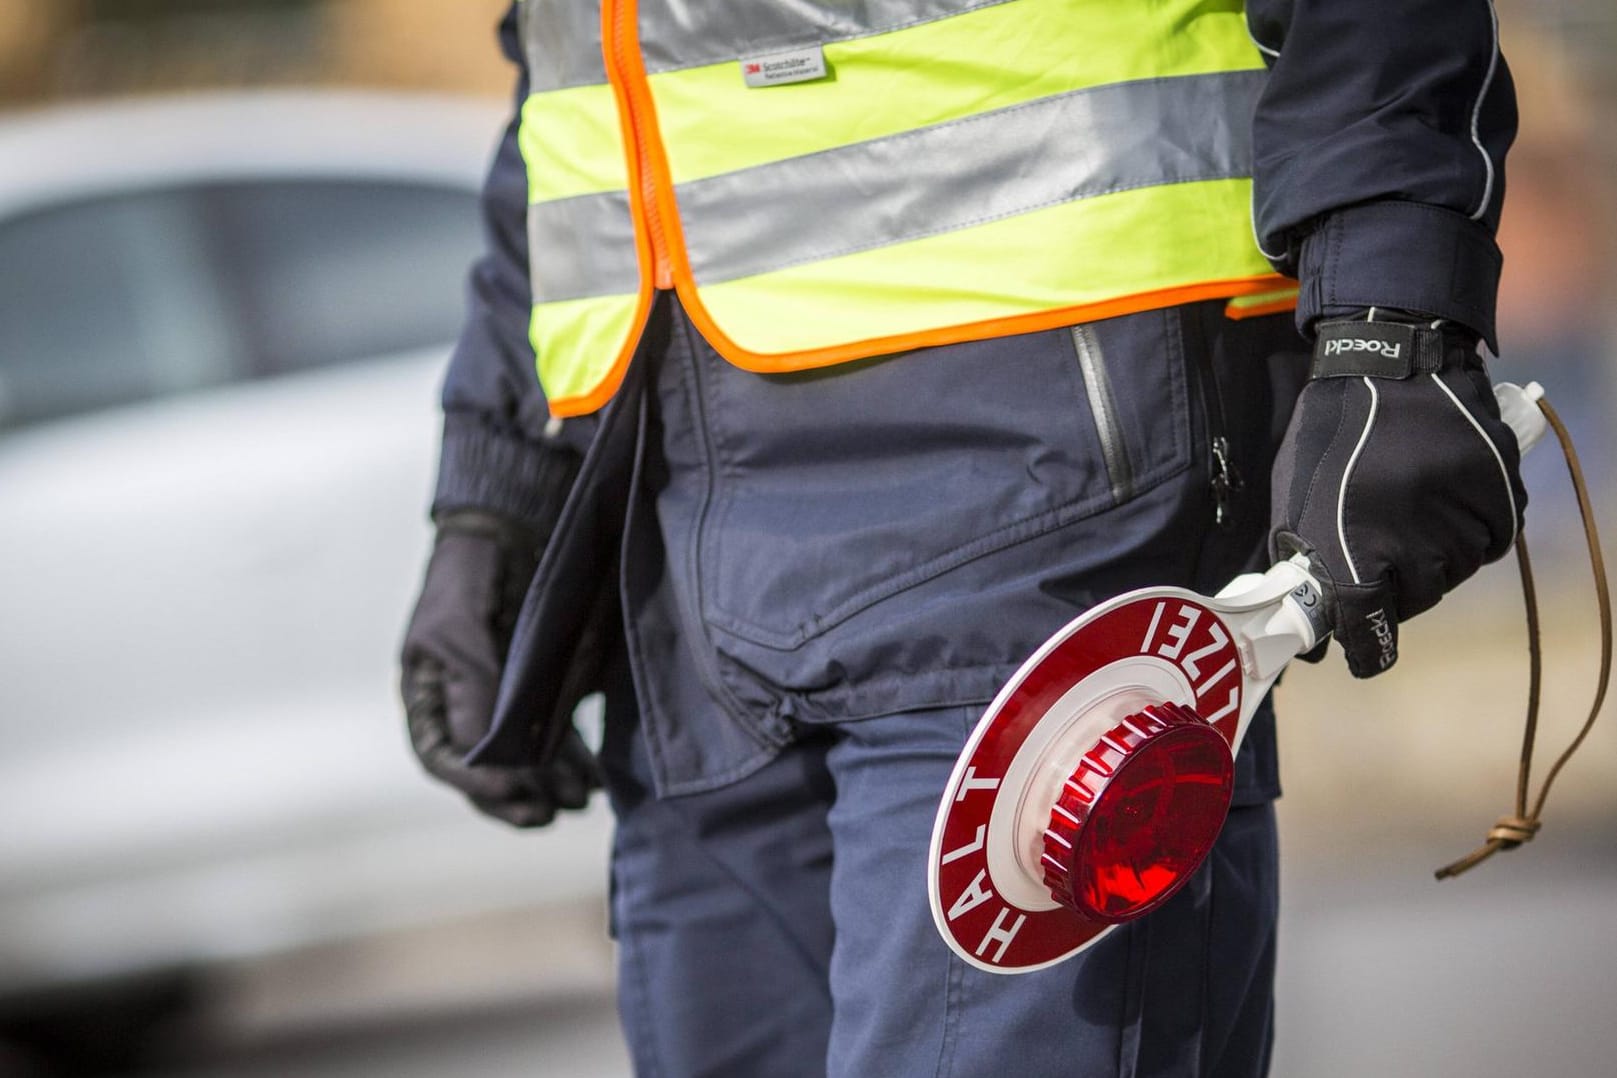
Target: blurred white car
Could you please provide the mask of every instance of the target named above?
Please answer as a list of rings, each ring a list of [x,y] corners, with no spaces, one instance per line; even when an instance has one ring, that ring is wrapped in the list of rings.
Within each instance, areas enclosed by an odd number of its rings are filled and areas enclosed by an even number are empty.
[[[395,694],[394,655],[430,540],[425,518],[435,452],[437,383],[463,311],[465,273],[480,244],[475,192],[505,117],[499,104],[371,95],[297,93],[195,97],[0,116],[0,772],[0,996],[198,964],[603,890],[600,818],[526,839],[478,817],[421,774],[407,748]]]

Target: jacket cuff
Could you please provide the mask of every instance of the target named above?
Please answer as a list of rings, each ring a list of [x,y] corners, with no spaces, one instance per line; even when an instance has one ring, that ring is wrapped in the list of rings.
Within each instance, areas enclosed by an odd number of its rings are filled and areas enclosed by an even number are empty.
[[[534,441],[513,433],[492,428],[470,413],[448,412],[445,417],[438,476],[432,508],[433,517],[456,510],[477,509],[503,515],[533,528],[546,537],[552,531],[580,466],[579,456],[569,448]]]
[[[1310,337],[1316,320],[1346,316],[1373,306],[1401,309],[1458,322],[1481,336],[1496,355],[1495,311],[1502,256],[1488,227],[1457,212],[1421,203],[1383,200],[1330,213],[1302,242],[1298,270],[1301,288],[1296,315],[1299,329]]]

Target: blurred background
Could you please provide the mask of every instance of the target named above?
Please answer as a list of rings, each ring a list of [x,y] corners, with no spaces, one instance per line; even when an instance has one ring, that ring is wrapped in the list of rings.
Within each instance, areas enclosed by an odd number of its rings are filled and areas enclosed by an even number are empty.
[[[474,192],[509,105],[510,76],[493,43],[500,0],[0,0],[0,756],[0,1076],[627,1075],[611,1004],[612,956],[604,918],[607,823],[600,809],[520,837],[483,821],[417,773],[392,703],[393,654],[424,559],[439,375],[461,315],[464,271],[479,246]],[[1289,672],[1282,694],[1284,904],[1277,1076],[1610,1074],[1617,1044],[1617,726],[1600,727],[1557,785],[1540,838],[1457,881],[1433,882],[1430,869],[1469,850],[1510,806],[1528,673],[1521,601],[1513,565],[1499,564],[1405,631],[1404,662],[1376,682],[1352,684],[1336,662]],[[1609,530],[1617,535],[1617,321],[1614,222],[1617,218],[1617,11],[1608,0],[1500,0],[1499,11],[1521,101],[1522,134],[1510,162],[1498,377],[1540,380],[1574,430]],[[1580,531],[1557,451],[1544,445],[1528,459],[1529,534],[1540,576],[1548,670],[1539,775],[1583,718],[1599,650]]]

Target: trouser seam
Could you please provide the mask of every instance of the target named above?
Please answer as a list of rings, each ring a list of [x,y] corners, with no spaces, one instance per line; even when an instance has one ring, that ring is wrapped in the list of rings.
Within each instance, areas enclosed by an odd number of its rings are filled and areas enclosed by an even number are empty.
[[[1125,979],[1118,1025],[1119,1030],[1115,1071],[1118,1078],[1137,1078],[1143,1010],[1145,968],[1149,959],[1150,935],[1150,919],[1144,918],[1120,929],[1129,933],[1124,975]]]
[[[809,968],[818,970],[823,980],[826,974],[825,966],[815,960],[815,956],[803,943],[792,927],[752,884],[748,879],[712,853],[704,842],[696,841],[696,845],[700,848],[705,859],[732,881],[738,888],[752,899],[757,908],[775,924],[780,933]],[[669,811],[687,831],[695,832],[695,828],[673,800],[665,800],[657,803]]]
[[[642,1064],[650,1067],[650,1074],[641,1074],[639,1078],[659,1078],[664,1072],[655,1044],[655,1026],[650,1020],[651,987],[649,973],[645,967],[643,954],[632,932],[622,934],[619,944],[626,954],[632,971],[636,994],[632,1036],[639,1051],[635,1052],[635,1068],[638,1075]],[[625,1025],[629,1024],[630,1015],[624,1014]],[[620,886],[620,893],[626,889]]]
[[[944,1010],[938,1060],[935,1071],[935,1078],[946,1078],[953,1073],[955,1049],[958,1039],[967,969],[965,963],[951,952],[947,958],[944,991]],[[960,706],[962,745],[969,739],[977,723],[977,715],[970,706]]]
[[[946,969],[943,1031],[940,1039],[939,1058],[935,1072],[936,1078],[946,1078],[953,1073],[954,1051],[958,1036],[958,1026],[962,1004],[961,998],[964,988],[965,964],[951,953]]]
[[[1202,969],[1196,1042],[1197,1048],[1197,1073],[1210,1075],[1214,1072],[1207,1066],[1210,1006],[1214,973],[1213,966],[1213,940],[1216,928],[1219,896],[1218,875],[1218,866],[1215,861],[1223,856],[1216,843],[1208,858],[1208,895],[1206,921],[1202,936]]]

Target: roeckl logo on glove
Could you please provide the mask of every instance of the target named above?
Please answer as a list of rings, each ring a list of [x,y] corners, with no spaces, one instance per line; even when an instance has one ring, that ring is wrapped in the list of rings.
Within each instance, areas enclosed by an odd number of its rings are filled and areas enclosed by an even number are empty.
[[[1397,649],[1393,629],[1384,610],[1374,610],[1367,616],[1367,620],[1380,648],[1379,669],[1386,670],[1396,663]]]
[[[1437,370],[1442,358],[1442,347],[1430,347],[1426,361],[1422,363],[1421,332],[1434,336],[1433,345],[1441,345],[1441,336],[1436,331],[1404,323],[1347,320],[1322,323],[1317,328],[1317,339],[1310,371],[1311,378],[1368,376],[1390,378],[1406,378],[1419,369]]]
[[[1323,354],[1329,356],[1355,352],[1373,352],[1392,359],[1401,358],[1403,351],[1402,343],[1359,337],[1349,338],[1345,337],[1323,341]]]

